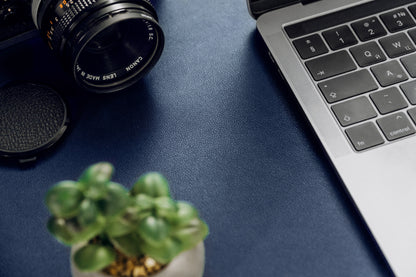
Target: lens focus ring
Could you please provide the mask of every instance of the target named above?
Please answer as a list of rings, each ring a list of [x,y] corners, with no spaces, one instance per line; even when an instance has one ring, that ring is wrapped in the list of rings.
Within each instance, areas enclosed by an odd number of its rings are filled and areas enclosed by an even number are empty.
[[[93,6],[97,1],[95,0],[79,0],[75,1],[71,0],[64,0],[56,5],[55,10],[55,16],[49,16],[50,20],[47,22],[45,22],[45,28],[46,34],[45,34],[48,39],[48,44],[52,50],[55,49],[59,49],[61,46],[61,42],[63,38],[64,32],[69,25],[73,22],[77,15],[85,11]]]

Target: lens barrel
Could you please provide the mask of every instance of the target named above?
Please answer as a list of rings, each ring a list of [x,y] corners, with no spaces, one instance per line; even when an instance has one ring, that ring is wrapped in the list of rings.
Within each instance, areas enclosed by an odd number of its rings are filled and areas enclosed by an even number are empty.
[[[71,71],[77,83],[85,89],[96,92],[111,92],[123,89],[133,84],[151,69],[161,56],[164,44],[164,34],[158,23],[156,12],[150,2],[146,0],[32,0],[32,14],[35,24],[40,31],[42,36],[52,50],[56,53],[63,63],[65,68]]]

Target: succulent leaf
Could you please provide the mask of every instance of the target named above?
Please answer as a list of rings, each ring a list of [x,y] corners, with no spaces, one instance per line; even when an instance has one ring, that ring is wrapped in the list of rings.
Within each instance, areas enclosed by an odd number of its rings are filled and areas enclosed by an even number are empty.
[[[62,181],[57,184],[48,190],[46,197],[46,204],[51,213],[57,217],[68,218],[75,216],[78,213],[79,207],[84,197],[77,183],[73,181]]]
[[[99,215],[99,211],[95,203],[90,199],[83,199],[85,200],[81,203],[79,213],[77,217],[79,222],[81,226],[87,226],[91,224],[95,223]]]
[[[114,170],[113,166],[109,163],[105,162],[101,162],[90,166],[84,171],[79,180],[79,181],[83,186],[86,190],[85,194],[87,194],[89,198],[98,199],[105,195],[106,189],[105,185],[110,181]]]
[[[196,218],[192,219],[187,225],[179,228],[172,232],[172,237],[180,241],[182,246],[183,250],[187,250],[192,248],[195,246],[207,236],[209,231],[207,225],[202,221]]]
[[[94,186],[90,186],[85,190],[84,195],[88,198],[95,200],[98,200],[103,198],[106,194],[107,190],[106,186],[100,186],[92,185]]]
[[[156,197],[169,196],[170,194],[167,180],[160,173],[154,172],[150,172],[141,176],[134,185],[131,191],[132,195],[145,194],[151,197]]]
[[[121,213],[127,206],[130,202],[128,191],[124,187],[117,183],[109,182],[107,185],[106,195],[97,202],[100,210],[105,216],[115,216]]]
[[[73,260],[78,268],[82,271],[89,272],[94,271],[98,271],[104,268],[112,263],[116,258],[116,253],[114,249],[110,247],[96,244],[89,244],[79,249],[73,256]]]
[[[143,241],[141,240],[139,235],[136,233],[132,232],[123,236],[117,237],[111,237],[110,240],[114,247],[124,254],[132,257],[141,255],[143,253],[141,247],[143,245]]]
[[[168,220],[174,218],[177,213],[177,207],[174,201],[169,197],[159,197],[154,199],[154,203],[157,216],[160,217],[165,218]]]
[[[121,217],[116,217],[107,221],[107,223],[105,229],[106,234],[110,237],[119,237],[127,234],[134,230],[136,226],[135,227],[134,222],[131,221]]]
[[[161,218],[157,218],[153,216],[148,216],[141,221],[138,227],[138,231],[142,238],[148,243],[152,245],[159,245],[168,237],[170,228],[168,224],[165,220]]]
[[[50,233],[56,237],[56,239],[64,244],[68,245],[72,245],[75,240],[75,237],[77,233],[71,225],[67,223],[66,219],[52,217],[48,220],[47,227]]]
[[[103,232],[105,225],[105,218],[101,216],[98,216],[96,221],[93,223],[81,229],[78,235],[77,234],[77,239],[76,243],[87,241],[93,238]]]
[[[142,249],[144,253],[150,257],[151,257],[160,263],[165,264],[169,263],[172,259],[176,257],[183,249],[181,247],[180,242],[170,238],[165,239],[160,245],[156,247],[156,246],[146,243],[142,243]]]
[[[76,218],[66,220],[62,218],[51,217],[48,222],[47,227],[51,234],[55,236],[57,240],[67,245],[73,245],[77,243],[84,242],[89,240],[101,233],[104,227],[105,223],[105,219],[101,217],[98,217],[95,223],[88,225],[90,226],[82,227]]]
[[[148,211],[154,208],[154,198],[151,197],[145,194],[139,194],[135,196],[134,197],[134,203],[135,207],[137,207],[139,212]]]
[[[190,204],[186,202],[182,201],[178,201],[176,204],[177,208],[177,212],[176,214],[173,218],[173,222],[178,226],[184,226],[188,224],[193,219],[198,217],[198,214],[196,209]]]
[[[138,224],[138,223],[146,217],[152,215],[153,213],[153,209],[149,209],[143,210],[136,206],[134,202],[135,201],[130,201],[130,205],[126,207],[126,208],[123,213],[113,218],[116,218],[121,217],[123,220],[128,221],[131,225],[135,225],[136,229]]]

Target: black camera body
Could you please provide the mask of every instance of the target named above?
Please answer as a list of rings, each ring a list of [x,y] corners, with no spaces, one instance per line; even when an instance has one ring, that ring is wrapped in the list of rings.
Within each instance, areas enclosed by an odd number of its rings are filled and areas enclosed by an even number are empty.
[[[32,32],[36,29],[31,15],[31,0],[0,0],[0,49],[11,45],[22,39],[27,32]]]
[[[3,46],[7,46],[25,36],[29,32],[38,29],[47,46],[52,50],[67,70],[73,77],[79,86],[87,90],[100,93],[118,91],[131,85],[141,78],[153,67],[160,57],[164,46],[164,34],[158,23],[156,11],[149,0],[0,0],[0,40]]]
[[[0,49],[8,48],[4,53],[24,51],[25,47],[31,47],[31,42],[18,45],[17,50],[9,48],[24,40],[40,35],[45,42],[45,51],[49,47],[59,61],[80,87],[93,92],[104,93],[121,90],[133,84],[148,72],[155,64],[161,55],[164,45],[164,36],[154,8],[148,0],[0,0]],[[14,79],[20,72],[19,64],[25,59],[17,60],[19,54],[10,58],[5,54],[1,67],[3,85],[0,88],[0,122],[2,122],[0,140],[0,160],[15,160],[21,163],[31,162],[59,142],[68,128],[70,120],[66,101],[44,79],[39,85],[36,78],[28,80]],[[29,60],[30,65],[25,70],[49,70],[48,65],[42,58]],[[52,62],[48,56],[47,61]],[[28,51],[33,55],[38,54]],[[54,79],[51,83],[58,81]],[[36,43],[37,47],[42,46]]]

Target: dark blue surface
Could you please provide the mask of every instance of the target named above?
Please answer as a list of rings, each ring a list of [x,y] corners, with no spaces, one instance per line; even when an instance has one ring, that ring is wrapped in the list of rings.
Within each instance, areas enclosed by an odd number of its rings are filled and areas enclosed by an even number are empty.
[[[210,1],[200,0],[159,0],[158,10],[160,21],[166,35],[166,47],[160,61],[148,76],[128,91],[110,95],[89,95],[78,90],[67,77],[40,39],[36,38],[0,53],[0,83],[20,79],[47,83],[57,88],[68,101],[71,111],[71,129],[67,137],[53,152],[39,160],[33,167],[23,168],[0,163],[0,277],[69,277],[68,249],[56,242],[47,232],[45,226],[48,214],[42,200],[46,190],[57,181],[76,178],[87,165],[102,160],[111,161],[116,167],[115,180],[129,187],[140,174],[150,170],[161,171],[170,181],[174,198],[193,202],[210,227],[210,234],[206,241],[206,262],[205,277],[306,276],[389,276],[389,270],[372,239],[348,198],[314,134],[293,97],[268,60],[263,44],[255,29],[255,22],[248,16],[245,0]]]

